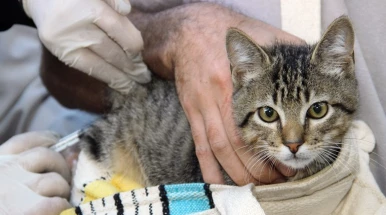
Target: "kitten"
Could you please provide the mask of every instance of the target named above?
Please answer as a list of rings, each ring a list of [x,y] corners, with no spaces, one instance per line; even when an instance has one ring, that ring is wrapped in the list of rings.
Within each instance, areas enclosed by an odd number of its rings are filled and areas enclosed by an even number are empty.
[[[234,117],[239,129],[241,136],[250,149],[257,155],[251,165],[259,159],[272,159],[298,171],[297,175],[292,180],[303,178],[315,173],[332,163],[338,155],[343,136],[349,127],[358,104],[357,84],[354,71],[354,57],[353,53],[354,35],[352,26],[347,17],[340,17],[331,24],[319,43],[312,45],[295,45],[279,43],[269,47],[262,47],[254,43],[246,34],[234,28],[229,29],[226,38],[226,47],[231,66],[234,89],[233,98]],[[90,157],[116,173],[124,174],[147,186],[165,184],[203,181],[188,121],[179,102],[174,83],[153,77],[152,83],[142,85],[134,83],[128,95],[123,97],[124,103],[88,129],[82,139],[82,150]],[[227,183],[233,183],[227,176]]]

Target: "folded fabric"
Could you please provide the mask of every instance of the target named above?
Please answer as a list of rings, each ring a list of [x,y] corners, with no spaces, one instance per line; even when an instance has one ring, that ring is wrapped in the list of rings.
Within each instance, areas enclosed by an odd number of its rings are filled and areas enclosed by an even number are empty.
[[[374,136],[368,126],[361,121],[355,121],[344,138],[341,151],[336,161],[330,166],[307,178],[297,181],[271,185],[259,186],[248,185],[241,187],[222,185],[212,185],[199,183],[194,184],[163,185],[127,191],[123,192],[121,184],[128,184],[136,186],[142,186],[114,174],[111,178],[108,170],[104,169],[81,153],[76,174],[74,178],[74,189],[72,195],[73,203],[80,202],[82,197],[88,201],[91,193],[94,198],[99,198],[72,209],[72,213],[62,213],[66,214],[188,214],[197,213],[202,215],[209,214],[282,214],[290,215],[329,214],[349,215],[354,214],[386,214],[386,199],[379,189],[369,168],[369,154],[375,146]],[[94,187],[93,182],[100,181],[101,176],[105,178],[105,182]],[[99,193],[110,194],[115,191],[119,193],[104,197],[100,196]],[[113,182],[119,177],[119,182]]]

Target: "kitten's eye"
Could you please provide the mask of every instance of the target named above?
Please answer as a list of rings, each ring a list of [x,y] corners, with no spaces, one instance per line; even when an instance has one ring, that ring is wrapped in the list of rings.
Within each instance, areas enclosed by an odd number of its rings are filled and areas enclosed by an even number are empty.
[[[323,118],[327,113],[328,111],[328,106],[326,102],[318,102],[316,103],[315,103],[308,109],[307,114],[310,118],[317,119]]]
[[[258,112],[260,119],[266,122],[270,123],[276,121],[279,117],[278,113],[272,108],[267,106],[264,107],[260,108],[259,108]]]

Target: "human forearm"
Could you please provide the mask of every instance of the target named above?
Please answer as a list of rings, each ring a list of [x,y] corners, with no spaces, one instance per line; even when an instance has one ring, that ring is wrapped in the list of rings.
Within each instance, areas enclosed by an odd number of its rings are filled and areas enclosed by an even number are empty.
[[[225,34],[228,28],[232,27],[236,27],[242,30],[252,37],[256,42],[262,45],[272,43],[277,39],[284,40],[289,40],[292,42],[299,42],[299,39],[261,21],[253,19],[233,11],[223,6],[211,3],[194,3],[190,4],[186,4],[156,13],[145,13],[138,11],[133,11],[128,17],[141,32],[145,44],[143,54],[144,60],[152,70],[152,71],[165,78],[173,78],[173,74],[176,55],[181,53],[178,51],[190,50],[191,47],[184,47],[185,40],[179,38],[188,38],[193,39],[196,37],[206,37],[220,40],[221,44],[225,44]],[[215,26],[211,30],[206,26]],[[225,47],[221,51],[225,52]],[[208,50],[212,47],[206,47]]]
[[[174,76],[173,62],[178,49],[189,49],[189,47],[182,47],[179,43],[184,41],[178,40],[186,34],[199,35],[202,33],[208,34],[208,32],[196,32],[197,25],[208,24],[217,22],[219,28],[213,29],[217,31],[220,28],[225,30],[228,26],[232,26],[236,25],[236,19],[229,19],[231,11],[218,5],[206,3],[199,3],[197,4],[189,4],[176,7],[171,9],[156,13],[146,13],[135,11],[129,15],[129,18],[141,32],[144,40],[144,49],[143,54],[144,60],[153,71],[162,77],[169,78],[173,78]],[[212,18],[214,12],[218,12],[215,20],[207,20],[206,15],[210,14]],[[219,37],[215,33],[212,37]]]
[[[42,59],[40,69],[40,75],[44,84],[50,93],[59,103],[68,108],[82,109],[83,110],[95,113],[104,113],[110,109],[111,105],[107,98],[107,94],[109,90],[107,84],[104,83],[88,75],[66,65],[53,55],[45,48],[42,49]]]

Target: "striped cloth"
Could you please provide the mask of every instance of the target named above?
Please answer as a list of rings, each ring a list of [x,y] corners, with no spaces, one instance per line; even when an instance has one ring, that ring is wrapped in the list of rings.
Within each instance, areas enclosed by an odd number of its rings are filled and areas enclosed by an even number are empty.
[[[61,215],[91,214],[95,215],[122,214],[173,214],[194,214],[198,213],[202,215],[227,214],[247,215],[252,214],[262,215],[265,214],[253,193],[254,185],[250,184],[241,187],[213,184],[198,183],[162,185],[151,187],[146,187],[134,178],[118,174],[114,174],[108,169],[98,164],[94,159],[90,159],[83,151],[79,155],[75,174],[74,175],[70,203],[76,207],[62,212]]]
[[[161,214],[166,215],[180,215],[189,214],[206,211],[214,208],[214,205],[209,184],[201,183],[192,183],[190,184],[184,184],[162,185],[122,192],[85,203],[77,207],[62,213],[62,215],[75,214],[80,215],[89,214],[102,215],[118,214],[149,215]]]

